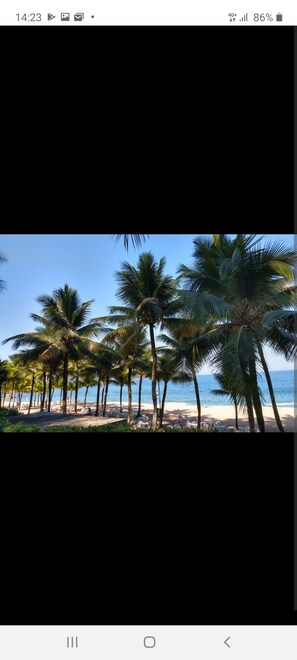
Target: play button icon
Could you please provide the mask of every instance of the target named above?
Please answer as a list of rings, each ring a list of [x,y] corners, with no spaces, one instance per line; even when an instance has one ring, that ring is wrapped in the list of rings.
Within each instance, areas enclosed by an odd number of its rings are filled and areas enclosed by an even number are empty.
[[[50,21],[54,19],[56,17],[50,13],[47,15],[47,20]]]

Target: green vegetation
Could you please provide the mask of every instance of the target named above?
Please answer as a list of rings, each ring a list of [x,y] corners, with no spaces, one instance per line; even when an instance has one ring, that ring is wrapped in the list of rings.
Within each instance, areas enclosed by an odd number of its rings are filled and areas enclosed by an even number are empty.
[[[291,361],[297,356],[294,328],[297,298],[294,277],[295,253],[279,242],[269,243],[252,235],[239,234],[233,239],[224,234],[195,238],[191,265],[181,264],[176,275],[166,273],[166,257],[157,261],[151,252],[140,253],[136,267],[124,260],[116,274],[117,295],[120,305],[109,307],[109,315],[89,320],[93,300],[82,302],[77,292],[68,285],[37,297],[42,313],[30,315],[37,325],[36,330],[9,337],[3,343],[13,340],[13,350],[19,351],[7,361],[0,361],[0,405],[20,408],[23,392],[30,393],[29,412],[37,408],[50,411],[54,390],[60,390],[60,409],[64,412],[77,412],[78,389],[85,386],[85,404],[90,386],[95,385],[97,390],[95,415],[106,415],[109,383],[117,383],[119,387],[119,405],[122,410],[122,392],[125,385],[128,389],[128,422],[107,426],[83,428],[51,427],[52,432],[108,432],[119,431],[142,432],[132,426],[132,378],[140,376],[138,396],[138,417],[141,411],[141,389],[143,377],[151,377],[153,410],[152,431],[162,431],[168,381],[192,381],[197,405],[197,430],[201,430],[201,403],[203,396],[199,381],[199,370],[209,360],[216,373],[220,388],[216,392],[228,396],[234,407],[237,428],[239,407],[247,409],[250,431],[258,430],[266,432],[262,407],[263,399],[259,384],[259,370],[264,371],[277,426],[280,432],[284,431],[277,406],[265,353],[267,346]],[[148,235],[122,235],[127,249],[130,239],[134,247],[142,244]],[[164,384],[161,415],[157,418],[157,382]],[[173,432],[165,426],[164,432]]]
[[[10,410],[1,408],[0,411],[0,432],[6,433],[25,432],[39,432],[39,427],[34,425],[35,426],[28,426],[22,421],[14,423],[13,424],[9,422],[9,417],[18,415],[18,411],[15,409]]]
[[[121,423],[117,423],[100,426],[77,427],[69,426],[52,426],[45,429],[49,432],[64,433],[62,432],[79,433],[83,432],[90,433],[101,433],[126,432],[133,433],[154,432],[153,428],[146,429],[142,429],[131,426],[126,422]],[[164,426],[156,431],[157,433],[166,432],[164,433],[182,432],[193,433],[197,433],[196,429],[175,430],[171,428]],[[206,431],[206,430],[197,431],[201,433],[208,432],[217,432],[214,430]]]
[[[9,433],[34,433],[39,432],[39,427],[35,425],[27,425],[27,424],[23,422],[20,422],[12,424],[7,423],[2,429],[0,427],[0,432]]]

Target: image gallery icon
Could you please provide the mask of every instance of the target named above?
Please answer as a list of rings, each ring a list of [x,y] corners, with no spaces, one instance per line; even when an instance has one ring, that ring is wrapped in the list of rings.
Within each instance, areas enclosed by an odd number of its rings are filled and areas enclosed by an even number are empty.
[[[67,13],[63,12],[65,13],[61,13],[61,21],[70,21],[70,13]]]

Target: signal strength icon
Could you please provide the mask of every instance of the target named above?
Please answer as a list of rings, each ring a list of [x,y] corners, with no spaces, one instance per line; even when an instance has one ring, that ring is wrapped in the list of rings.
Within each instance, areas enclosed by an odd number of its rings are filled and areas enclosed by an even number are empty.
[[[244,22],[248,21],[248,14],[247,12],[244,16],[239,19],[240,22],[244,21]]]

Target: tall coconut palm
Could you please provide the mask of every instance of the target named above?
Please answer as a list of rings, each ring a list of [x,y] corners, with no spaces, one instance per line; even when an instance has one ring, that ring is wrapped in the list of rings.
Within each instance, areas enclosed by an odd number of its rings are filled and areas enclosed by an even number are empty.
[[[32,319],[41,324],[45,331],[46,337],[45,341],[46,345],[42,355],[45,360],[62,358],[63,364],[63,382],[62,409],[65,414],[67,410],[67,397],[68,367],[69,359],[77,359],[84,355],[92,355],[92,350],[98,345],[90,339],[98,334],[99,326],[98,322],[91,322],[84,326],[84,324],[90,312],[90,308],[93,300],[81,303],[77,290],[73,289],[66,283],[63,288],[55,289],[52,295],[42,295],[37,298],[42,307],[42,316],[35,314],[30,315]],[[36,338],[36,333],[23,333],[6,339],[3,343],[13,341],[13,347],[18,348],[23,345],[30,345],[36,347],[36,339],[40,341],[40,328]]]
[[[106,329],[106,334],[102,343],[104,342],[112,346],[118,359],[118,366],[127,370],[128,404],[128,423],[131,423],[132,417],[132,372],[138,370],[138,368],[143,369],[146,365],[142,359],[142,353],[144,348],[145,336],[145,332],[142,326],[137,321],[133,320],[120,325],[113,329]]]
[[[9,364],[7,360],[0,360],[0,409],[2,406],[2,388],[3,384],[7,381],[9,374]]]
[[[291,357],[296,354],[296,340],[292,331],[293,319],[296,313],[292,309],[297,302],[293,268],[295,253],[280,242],[266,243],[263,247],[255,235],[238,234],[234,240],[225,235],[214,235],[212,239],[198,238],[194,240],[194,261],[191,267],[183,265],[178,269],[188,291],[185,296],[194,316],[201,307],[215,318],[222,332],[226,331],[223,348],[226,360],[229,351],[229,359],[236,363],[238,372],[246,383],[248,413],[252,420],[251,406],[255,407],[259,429],[265,431],[264,421],[257,377],[257,372],[260,363],[266,377],[277,426],[280,431],[284,431],[277,407],[270,375],[264,353],[266,343],[276,350],[282,350]]]
[[[7,259],[1,251],[0,253],[0,264],[6,262],[7,260]],[[0,279],[0,292],[4,290],[6,285],[5,284],[4,280]]]
[[[75,395],[74,398],[74,411],[77,415],[78,397],[78,392],[79,388],[83,386],[82,376],[83,370],[85,366],[84,360],[71,360],[69,363],[69,375],[72,381],[74,388]]]
[[[122,397],[123,393],[123,388],[124,386],[128,386],[129,375],[129,371],[126,366],[122,364],[114,366],[113,368],[114,378],[116,383],[118,384],[120,388],[119,403],[120,413],[124,412],[123,411]]]
[[[138,392],[138,408],[137,412],[136,417],[141,417],[142,393],[142,385],[144,377],[149,377],[151,373],[152,369],[151,362],[151,351],[147,348],[145,344],[141,353],[140,358],[137,364],[137,368],[136,370],[139,377]]]
[[[107,348],[102,345],[93,353],[92,364],[89,364],[88,369],[93,373],[97,380],[97,390],[96,401],[95,416],[99,416],[100,392],[101,384],[104,383],[105,385],[102,392],[104,397],[106,395],[104,399],[106,409],[107,394],[106,391],[106,384],[108,390],[108,386],[110,378],[110,373],[114,363],[114,357],[111,351]],[[102,405],[102,410],[104,409],[104,405]],[[105,416],[105,409],[104,414]]]
[[[6,363],[6,369],[8,373],[5,379],[5,383],[10,387],[10,394],[9,407],[17,405],[18,408],[20,408],[22,396],[24,391],[27,391],[28,385],[29,384],[26,370],[24,370],[22,363],[18,356],[10,356],[10,361]]]
[[[170,380],[178,379],[173,377],[175,377],[177,373],[177,367],[172,353],[164,352],[158,355],[157,381],[161,381],[162,380],[164,384],[163,391],[161,406],[159,424],[159,428],[161,428],[163,424],[166,397],[168,384]]]
[[[11,356],[10,360],[8,363],[9,374],[8,375],[7,382],[9,389],[10,395],[9,399],[8,408],[10,408],[14,404],[16,387],[18,379],[19,369],[19,363],[15,356]]]
[[[83,401],[84,408],[87,404],[87,398],[88,392],[90,387],[94,386],[96,383],[96,378],[94,373],[87,367],[89,367],[88,363],[86,363],[82,371],[81,376],[82,382],[82,386],[85,387],[85,391],[84,402]]]
[[[30,396],[28,410],[28,414],[30,414],[33,403],[33,399],[34,391],[36,380],[38,373],[38,367],[32,363],[31,365],[27,363],[27,372],[31,379],[30,388]]]
[[[238,385],[232,376],[232,364],[231,366],[231,370],[228,371],[225,366],[225,371],[223,370],[214,374],[217,381],[220,387],[215,389],[211,390],[211,393],[215,395],[228,397],[234,406],[235,414],[235,426],[237,430],[239,429],[238,422],[238,410],[240,406],[242,409],[246,408],[246,398],[243,391],[240,394],[240,389]],[[263,400],[263,395],[260,389],[259,395],[260,393],[261,400]]]
[[[197,428],[201,429],[201,404],[199,387],[197,373],[206,361],[213,353],[217,344],[218,338],[218,331],[214,330],[211,324],[203,326],[192,322],[189,318],[183,317],[175,319],[169,319],[163,323],[168,330],[167,334],[164,333],[159,336],[159,340],[163,342],[168,348],[169,354],[175,366],[176,378],[187,380],[192,380],[194,387],[197,409]],[[162,347],[163,353],[167,350]]]
[[[152,373],[153,429],[157,430],[157,396],[156,392],[157,356],[155,338],[155,327],[162,322],[165,317],[174,315],[180,310],[181,305],[177,298],[176,281],[169,275],[164,274],[166,259],[162,257],[158,263],[152,253],[148,252],[140,254],[136,268],[127,262],[122,262],[122,269],[116,273],[116,279],[118,283],[118,289],[116,295],[126,306],[114,306],[109,308],[114,321],[118,326],[135,320],[143,328],[147,327],[149,331],[152,355]]]

